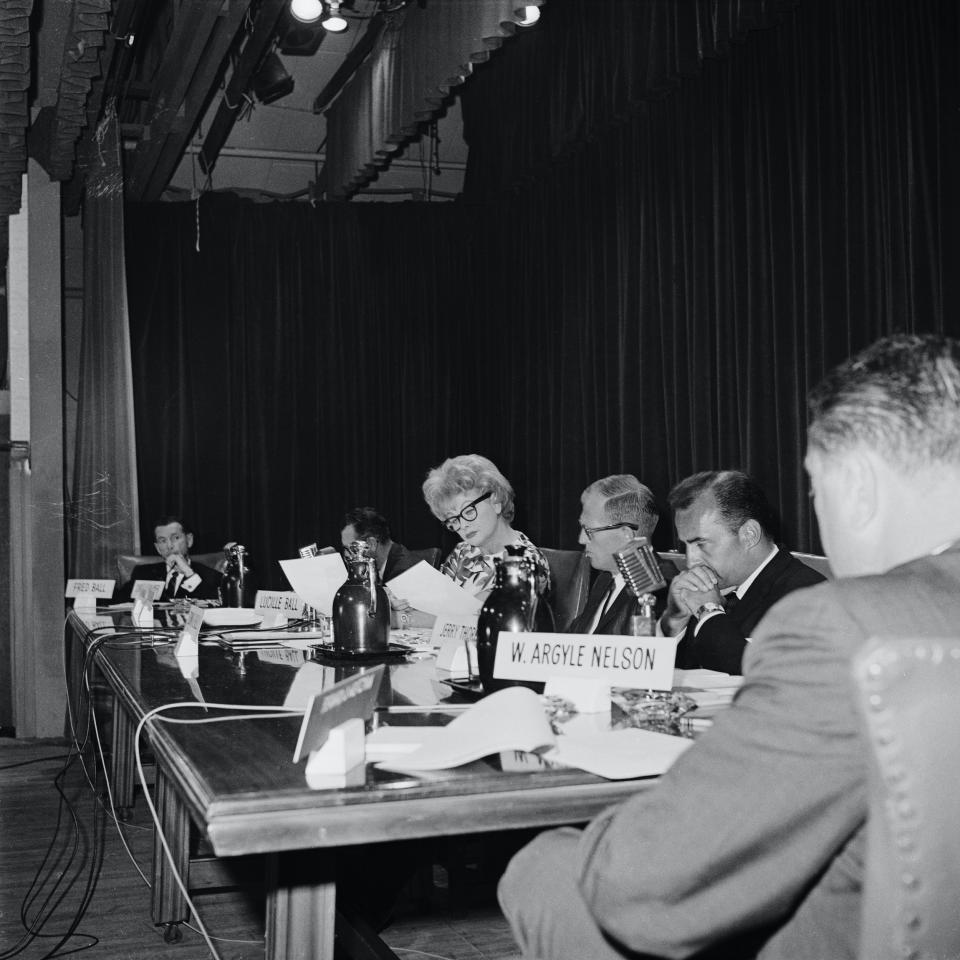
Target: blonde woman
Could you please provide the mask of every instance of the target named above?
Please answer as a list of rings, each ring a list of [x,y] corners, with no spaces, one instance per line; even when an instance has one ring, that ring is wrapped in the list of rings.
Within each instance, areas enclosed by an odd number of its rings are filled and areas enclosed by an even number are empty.
[[[424,497],[433,514],[450,530],[460,535],[461,541],[443,563],[440,571],[475,594],[485,594],[492,588],[495,576],[494,560],[508,546],[522,546],[537,570],[538,594],[549,588],[549,566],[539,549],[521,532],[514,529],[511,524],[514,514],[514,491],[509,482],[490,460],[480,455],[469,454],[451,458],[429,472],[423,486]]]

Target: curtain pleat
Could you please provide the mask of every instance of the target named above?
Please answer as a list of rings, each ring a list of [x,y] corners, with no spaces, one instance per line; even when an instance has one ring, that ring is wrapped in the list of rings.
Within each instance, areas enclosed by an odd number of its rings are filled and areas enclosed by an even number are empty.
[[[90,163],[84,206],[84,311],[81,348],[74,477],[67,523],[69,576],[115,578],[117,553],[140,553],[138,484],[137,480],[129,322],[124,255],[124,206],[118,122],[112,104],[99,126]]]

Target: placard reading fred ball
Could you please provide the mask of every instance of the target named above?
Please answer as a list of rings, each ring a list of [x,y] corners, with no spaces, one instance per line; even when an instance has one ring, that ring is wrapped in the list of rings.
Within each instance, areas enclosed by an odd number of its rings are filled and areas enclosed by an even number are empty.
[[[494,666],[494,676],[503,679],[542,681],[563,677],[605,680],[612,686],[662,690],[671,690],[677,638],[659,637],[636,637],[542,633],[514,633],[500,632]]]
[[[94,580],[69,579],[66,585],[65,598],[81,598],[92,597],[108,598],[112,596],[115,583],[114,579]]]

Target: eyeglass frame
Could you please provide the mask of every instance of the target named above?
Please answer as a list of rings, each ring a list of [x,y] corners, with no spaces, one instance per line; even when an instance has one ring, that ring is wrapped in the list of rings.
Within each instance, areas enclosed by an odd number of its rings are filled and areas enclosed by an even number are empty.
[[[628,527],[635,531],[639,531],[639,525],[635,523],[623,521],[618,523],[596,527],[589,527],[579,524],[580,529],[586,536],[588,541],[592,541],[595,533],[618,529],[622,527]]]
[[[458,514],[445,518],[440,521],[446,528],[452,532],[458,532],[463,522],[471,522],[476,519],[478,513],[476,506],[493,495],[494,491],[489,490],[477,498],[465,505]],[[472,511],[472,516],[466,516],[467,511]],[[451,526],[454,522],[457,526]]]

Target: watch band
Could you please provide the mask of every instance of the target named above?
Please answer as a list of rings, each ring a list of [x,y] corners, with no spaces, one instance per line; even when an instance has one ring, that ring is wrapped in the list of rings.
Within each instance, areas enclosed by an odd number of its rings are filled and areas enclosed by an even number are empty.
[[[709,601],[700,605],[695,612],[695,616],[698,621],[708,614],[719,613],[725,612],[722,604],[713,601]]]

